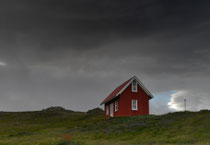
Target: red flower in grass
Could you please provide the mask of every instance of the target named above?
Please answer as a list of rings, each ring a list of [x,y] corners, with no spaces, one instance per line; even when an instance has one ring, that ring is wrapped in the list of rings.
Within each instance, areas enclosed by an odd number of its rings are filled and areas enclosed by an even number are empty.
[[[70,133],[68,134],[66,134],[62,135],[62,137],[65,141],[70,142],[72,139],[72,134]]]

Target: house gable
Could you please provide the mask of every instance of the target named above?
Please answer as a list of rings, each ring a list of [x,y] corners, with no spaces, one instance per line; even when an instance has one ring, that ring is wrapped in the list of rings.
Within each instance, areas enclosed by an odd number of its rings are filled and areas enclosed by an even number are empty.
[[[149,114],[149,102],[150,96],[148,96],[146,92],[145,92],[138,83],[137,88],[138,86],[138,92],[132,92],[132,84],[131,84],[120,94],[119,99],[119,112],[114,116],[127,116],[144,115]],[[137,100],[137,107],[139,107],[135,110],[132,110],[132,100]]]
[[[101,105],[110,101],[114,99],[124,92],[128,87],[130,85],[131,85],[134,80],[137,82],[137,83],[144,91],[149,97],[149,99],[151,99],[155,97],[150,93],[139,79],[135,76],[125,82],[119,86],[101,103]]]
[[[134,77],[132,77],[128,83],[118,92],[117,96],[122,93],[126,88],[127,90],[127,87],[131,84],[132,84],[133,81],[136,80],[137,84],[143,89],[148,96],[150,96],[150,99],[154,98],[154,97],[143,84],[135,75]]]

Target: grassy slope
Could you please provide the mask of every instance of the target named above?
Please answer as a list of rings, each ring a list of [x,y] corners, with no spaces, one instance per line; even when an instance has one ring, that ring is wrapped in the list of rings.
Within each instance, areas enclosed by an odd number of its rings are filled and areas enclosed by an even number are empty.
[[[128,117],[105,119],[103,118],[103,114],[87,115],[83,113],[61,112],[45,112],[40,111],[40,112],[9,113],[0,112],[0,145],[64,145],[66,140],[71,140],[71,145],[111,145],[140,145],[145,144],[149,145],[154,144],[159,144],[163,145],[168,144],[191,144],[210,145],[210,111],[190,112],[183,112],[171,113],[160,116],[144,116]]]

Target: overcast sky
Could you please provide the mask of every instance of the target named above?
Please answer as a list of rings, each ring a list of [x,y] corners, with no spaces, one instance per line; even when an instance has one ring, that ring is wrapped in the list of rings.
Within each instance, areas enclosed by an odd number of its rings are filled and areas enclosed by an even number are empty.
[[[0,111],[15,111],[38,110],[52,106],[61,106],[71,110],[84,111],[97,107],[103,107],[99,105],[107,95],[116,87],[134,75],[138,77],[151,92],[156,97],[150,103],[150,107],[151,113],[160,114],[172,111],[178,111],[183,110],[183,100],[187,98],[187,110],[196,111],[202,109],[210,109],[210,8],[210,0],[204,0],[115,0],[16,0],[0,0]]]

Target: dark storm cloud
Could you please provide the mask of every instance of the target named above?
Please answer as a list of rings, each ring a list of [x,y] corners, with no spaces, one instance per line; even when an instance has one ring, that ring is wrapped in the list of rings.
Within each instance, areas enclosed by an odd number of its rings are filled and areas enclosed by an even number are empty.
[[[73,1],[61,0],[57,1],[53,0],[43,0],[29,1],[23,0],[17,1],[7,0],[1,0],[0,5],[0,80],[1,110],[29,110],[38,109],[52,105],[60,105],[77,110],[85,110],[97,106],[104,97],[117,85],[131,76],[135,74],[141,78],[153,93],[176,91],[178,93],[172,96],[171,106],[179,104],[182,99],[183,95],[192,96],[192,104],[195,105],[197,94],[202,96],[198,107],[190,108],[193,110],[208,106],[202,101],[209,102],[209,89],[208,85],[210,69],[209,45],[210,29],[210,12],[209,8],[210,2],[206,0],[201,1],[191,0],[178,0],[174,1],[164,0],[88,0],[77,0]],[[156,110],[167,110],[167,104],[160,104]]]
[[[197,2],[195,1],[173,1],[175,2],[153,0],[145,1],[147,0],[139,1],[114,1],[94,0],[88,1],[80,0],[78,1],[20,1],[1,1],[1,25],[3,28],[4,35],[9,37],[8,41],[12,41],[10,37],[13,37],[13,41],[22,35],[26,35],[30,41],[40,42],[41,49],[51,50],[61,46],[61,47],[70,46],[73,48],[79,48],[84,49],[91,48],[98,45],[102,45],[118,38],[131,38],[145,35],[145,33],[154,33],[154,31],[167,31],[167,29],[178,29],[181,27],[190,27],[194,24],[204,20],[209,17],[208,1]]]

